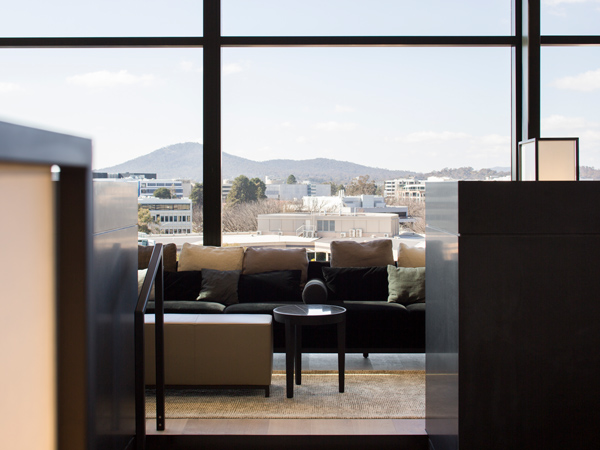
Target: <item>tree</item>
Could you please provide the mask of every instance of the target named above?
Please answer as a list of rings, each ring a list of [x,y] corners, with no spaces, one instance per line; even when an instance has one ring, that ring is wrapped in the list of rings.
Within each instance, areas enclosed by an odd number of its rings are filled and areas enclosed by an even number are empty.
[[[227,198],[227,204],[234,205],[240,203],[252,202],[257,200],[257,188],[256,184],[252,183],[245,175],[240,175],[234,180],[230,191]]]
[[[297,184],[297,180],[295,176],[292,174],[288,176],[286,183],[289,184]]]
[[[331,185],[331,195],[333,196],[337,195],[339,191],[345,189],[344,185],[343,184],[339,184],[339,185],[334,182],[327,183]]]
[[[364,175],[353,179],[351,183],[346,186],[346,195],[350,196],[367,195],[376,195],[377,188],[374,181],[369,181],[369,175]]]
[[[201,183],[195,183],[193,187],[191,192],[190,197],[194,206],[197,208],[201,208],[203,205],[203,184]]]
[[[164,187],[163,187],[156,189],[153,194],[154,196],[155,197],[163,199],[171,199],[172,195],[170,190]]]
[[[150,234],[156,229],[157,221],[153,220],[149,209],[140,207],[142,206],[138,204],[138,231]]]
[[[250,179],[250,182],[256,185],[256,197],[258,200],[267,198],[265,192],[266,194],[266,186],[264,182],[257,177]]]

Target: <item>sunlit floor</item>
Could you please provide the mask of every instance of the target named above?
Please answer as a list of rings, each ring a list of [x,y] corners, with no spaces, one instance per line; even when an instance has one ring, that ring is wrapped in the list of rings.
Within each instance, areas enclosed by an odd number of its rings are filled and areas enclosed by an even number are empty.
[[[424,419],[239,419],[175,419],[167,420],[166,430],[161,432],[155,431],[155,421],[148,419],[147,424],[147,431],[150,436],[178,436],[189,437],[242,435],[246,438],[261,436],[271,437],[275,436],[284,437],[314,436],[322,439],[326,436],[351,436],[355,443],[361,442],[361,438],[386,437],[394,439],[406,439],[408,444],[397,447],[397,440],[392,440],[389,448],[406,448],[427,449],[427,444]],[[346,370],[425,370],[425,354],[369,354],[368,358],[364,358],[362,354],[346,354]],[[312,354],[302,354],[302,370],[337,370],[337,354]],[[285,371],[285,353],[274,353],[273,370]],[[388,448],[381,442],[377,447]]]

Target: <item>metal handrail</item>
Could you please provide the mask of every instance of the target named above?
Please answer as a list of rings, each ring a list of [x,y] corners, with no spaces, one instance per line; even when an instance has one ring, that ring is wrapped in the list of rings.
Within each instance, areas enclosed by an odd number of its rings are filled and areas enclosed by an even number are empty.
[[[152,287],[154,284],[155,292],[155,346],[156,368],[156,412],[157,430],[161,431],[165,430],[165,390],[164,367],[164,323],[163,252],[162,244],[156,244],[152,253],[144,282],[139,295],[134,317],[135,343],[135,411],[136,445],[137,450],[144,450],[146,442],[145,381],[144,331],[145,315]]]

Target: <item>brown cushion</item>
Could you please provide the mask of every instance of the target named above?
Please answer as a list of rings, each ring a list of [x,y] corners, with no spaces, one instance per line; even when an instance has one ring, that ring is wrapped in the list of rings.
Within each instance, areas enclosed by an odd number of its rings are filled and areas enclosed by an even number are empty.
[[[390,264],[394,264],[392,245],[392,241],[388,239],[381,239],[366,242],[344,241],[332,241],[330,246],[331,252],[331,267],[359,267],[386,266]]]
[[[169,244],[163,245],[163,259],[164,271],[169,272],[175,272],[177,264],[177,251],[176,244],[171,243]],[[144,269],[148,268],[149,263],[154,247],[155,246],[142,246],[138,245],[138,270]]]
[[[196,245],[184,243],[182,249],[179,260],[178,271],[195,271],[205,269],[209,269],[221,271],[241,270],[244,253],[243,247],[216,247]]]
[[[249,247],[246,250],[243,263],[243,274],[253,274],[272,271],[295,270],[301,270],[301,283],[303,284],[307,281],[308,261],[305,248],[297,248],[289,249]]]
[[[409,247],[405,243],[400,243],[400,246],[398,254],[398,267],[425,267],[425,248]]]

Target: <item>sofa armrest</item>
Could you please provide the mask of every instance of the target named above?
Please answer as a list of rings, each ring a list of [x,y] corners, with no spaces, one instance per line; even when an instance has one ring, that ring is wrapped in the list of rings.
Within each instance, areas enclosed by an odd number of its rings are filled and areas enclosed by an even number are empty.
[[[327,289],[325,284],[322,280],[314,279],[307,282],[303,290],[302,295],[303,302],[306,304],[327,304]]]

